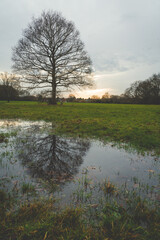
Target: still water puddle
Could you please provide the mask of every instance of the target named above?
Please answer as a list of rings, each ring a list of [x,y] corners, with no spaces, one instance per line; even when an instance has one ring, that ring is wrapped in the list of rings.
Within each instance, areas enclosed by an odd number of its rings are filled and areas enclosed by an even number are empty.
[[[60,197],[62,202],[65,203],[69,202],[69,198],[71,195],[77,188],[81,179],[85,176],[93,182],[99,182],[105,179],[109,179],[112,182],[118,185],[124,184],[129,188],[138,188],[144,184],[149,187],[151,187],[156,194],[159,188],[159,182],[160,158],[149,155],[141,155],[135,152],[127,152],[126,150],[117,148],[111,144],[104,144],[98,141],[84,140],[85,139],[60,137],[53,134],[53,123],[23,121],[19,120],[15,121],[0,120],[0,133],[9,134],[8,138],[8,142],[4,142],[0,143],[0,175],[1,183],[0,188],[4,188],[15,193],[18,192],[19,199],[24,197],[23,190],[26,185],[32,184],[39,195],[43,195],[54,194]]]

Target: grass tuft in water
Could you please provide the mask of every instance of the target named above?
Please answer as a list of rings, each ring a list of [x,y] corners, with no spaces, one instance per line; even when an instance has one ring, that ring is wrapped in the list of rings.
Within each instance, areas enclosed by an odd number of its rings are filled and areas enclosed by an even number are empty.
[[[35,188],[32,184],[28,183],[23,183],[21,189],[23,194],[29,194],[27,193],[35,194],[36,192]]]
[[[158,203],[143,199],[134,191],[129,191],[125,189],[120,189],[109,181],[109,180],[95,186],[91,186],[91,181],[86,174],[79,181],[79,186],[76,193],[79,204],[74,207],[60,208],[55,205],[55,199],[51,198],[47,200],[43,199],[28,201],[13,208],[11,202],[11,197],[3,191],[0,191],[1,206],[0,217],[0,237],[4,240],[13,240],[17,239],[22,240],[32,240],[46,239],[50,240],[71,239],[86,239],[101,240],[105,239],[114,240],[151,240],[160,240],[160,209]],[[99,191],[99,199],[94,197],[94,191]],[[83,189],[83,197],[79,197],[80,193]],[[118,194],[113,194],[114,192],[118,192]]]
[[[0,133],[0,143],[4,142],[7,143],[8,141],[6,134],[2,133]]]
[[[111,183],[109,179],[107,180],[105,180],[101,187],[105,195],[106,194],[113,194],[117,193],[117,189],[115,185],[112,183]]]

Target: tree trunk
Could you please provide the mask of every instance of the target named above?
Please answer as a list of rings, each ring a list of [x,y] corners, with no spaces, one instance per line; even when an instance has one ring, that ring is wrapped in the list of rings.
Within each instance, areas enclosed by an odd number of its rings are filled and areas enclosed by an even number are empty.
[[[10,102],[10,98],[9,89],[7,89],[7,98],[8,104]]]
[[[55,66],[54,55],[52,61],[53,61],[52,68],[52,93],[51,104],[56,105],[57,104],[56,99],[56,83],[55,70]]]
[[[52,87],[52,95],[51,104],[56,105],[57,104],[56,101],[56,89],[55,88],[53,89]]]
[[[51,104],[56,105],[57,104],[56,99],[56,85],[53,81],[52,83],[52,95]]]

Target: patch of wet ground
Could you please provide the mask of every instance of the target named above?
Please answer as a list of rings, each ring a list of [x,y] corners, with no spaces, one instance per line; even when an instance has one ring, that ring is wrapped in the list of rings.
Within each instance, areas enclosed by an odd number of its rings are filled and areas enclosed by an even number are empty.
[[[105,180],[119,186],[125,186],[125,189],[132,189],[136,191],[145,198],[159,199],[160,177],[159,173],[160,167],[160,158],[149,154],[140,154],[135,151],[126,151],[115,146],[111,143],[105,144],[99,141],[76,138],[70,138],[53,135],[54,127],[52,123],[23,121],[0,120],[0,133],[7,134],[8,141],[0,142],[0,188],[14,193],[18,199],[22,201],[36,196],[55,196],[59,198],[61,203],[66,204],[70,204],[71,196],[77,193],[78,188],[80,191],[81,185],[90,187],[90,189],[95,189],[94,186]],[[99,196],[99,191],[95,190],[93,196],[95,198]]]

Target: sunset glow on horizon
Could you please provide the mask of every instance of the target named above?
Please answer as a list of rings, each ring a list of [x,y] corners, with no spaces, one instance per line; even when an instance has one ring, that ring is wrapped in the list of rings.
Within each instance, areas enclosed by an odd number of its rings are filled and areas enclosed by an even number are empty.
[[[73,91],[69,93],[64,94],[64,97],[68,97],[71,94],[75,95],[76,98],[86,98],[84,99],[90,98],[94,95],[96,95],[101,98],[107,91],[110,94],[108,95],[113,95],[115,94],[116,96],[116,91],[115,93],[114,89],[108,88],[104,88],[102,89],[90,89],[79,91],[75,91],[75,92]]]

